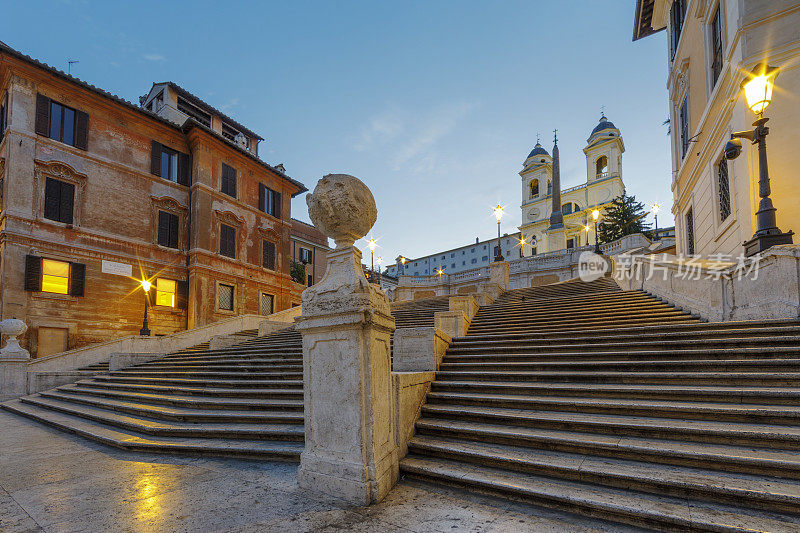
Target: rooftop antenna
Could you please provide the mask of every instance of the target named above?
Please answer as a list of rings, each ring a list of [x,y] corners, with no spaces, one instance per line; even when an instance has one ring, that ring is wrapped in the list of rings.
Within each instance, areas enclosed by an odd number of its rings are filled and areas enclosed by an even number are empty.
[[[604,111],[605,105],[601,105],[601,119],[605,117],[605,115]]]
[[[76,64],[80,62],[77,60],[68,60],[68,74],[72,75],[71,74],[71,68],[73,64]]]

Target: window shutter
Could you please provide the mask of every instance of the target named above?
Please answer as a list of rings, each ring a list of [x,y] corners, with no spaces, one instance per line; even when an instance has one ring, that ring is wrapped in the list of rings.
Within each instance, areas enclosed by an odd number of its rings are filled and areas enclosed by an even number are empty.
[[[271,270],[275,270],[275,245],[273,242],[264,240],[262,247],[262,265],[263,267]]]
[[[177,291],[176,300],[176,306],[179,308],[188,308],[188,281],[184,280],[180,280],[182,281],[177,281],[176,286]]]
[[[37,93],[36,106],[36,111],[35,132],[40,135],[46,136],[50,136],[50,99],[47,97]]]
[[[191,183],[191,156],[183,153],[179,153],[178,166],[178,171],[177,182],[182,185],[189,186]]]
[[[4,98],[2,106],[2,116],[0,116],[0,134],[4,133],[6,129],[7,125],[8,105],[8,92],[4,93]]]
[[[67,224],[73,224],[73,213],[74,197],[75,185],[69,183],[61,182],[60,213],[60,221]]]
[[[151,162],[151,174],[158,176],[161,176],[161,152],[162,154],[161,144],[156,141],[152,141]]]
[[[84,296],[85,282],[85,264],[77,263],[70,263],[70,282],[69,284],[71,296],[82,297]]]
[[[42,258],[37,256],[30,255],[26,255],[25,268],[25,280],[24,282],[26,291],[40,291],[42,278],[41,272],[42,268]]]
[[[178,235],[178,229],[179,217],[175,214],[168,216],[169,222],[169,246],[177,249],[179,240]]]
[[[61,185],[62,182],[48,177],[45,184],[45,197],[44,214],[45,218],[52,220],[60,220]]]
[[[259,183],[259,203],[258,208],[264,213],[266,209],[265,202],[266,187],[261,183]]]
[[[76,120],[75,143],[75,147],[83,150],[87,150],[88,142],[88,114],[81,111],[76,111]]]
[[[158,244],[164,246],[168,246],[169,242],[169,228],[168,213],[159,210],[158,215],[158,233],[157,240]]]
[[[273,191],[273,215],[277,218],[281,218],[281,193]]]

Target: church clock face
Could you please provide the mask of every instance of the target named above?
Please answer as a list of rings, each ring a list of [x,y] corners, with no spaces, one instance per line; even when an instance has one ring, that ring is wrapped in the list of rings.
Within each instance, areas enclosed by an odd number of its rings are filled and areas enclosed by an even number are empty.
[[[537,220],[539,219],[540,211],[537,209],[531,209],[528,214],[528,219],[531,220]]]

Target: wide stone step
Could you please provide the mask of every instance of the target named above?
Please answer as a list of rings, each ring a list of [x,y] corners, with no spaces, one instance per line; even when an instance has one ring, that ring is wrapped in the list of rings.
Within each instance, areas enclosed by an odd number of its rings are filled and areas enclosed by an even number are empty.
[[[250,366],[260,365],[266,368],[271,368],[275,366],[298,365],[302,366],[302,358],[287,357],[279,358],[245,357],[232,358],[228,356],[224,358],[214,359],[200,359],[172,360],[167,361],[163,360],[156,360],[138,365],[137,368],[154,368],[164,366],[174,367],[178,366],[185,367],[196,367],[200,366],[210,368],[247,365]]]
[[[591,324],[600,324],[608,325],[623,324],[658,318],[670,317],[691,318],[691,316],[678,310],[670,309],[657,309],[642,311],[629,311],[621,310],[617,312],[598,315],[583,316],[582,314],[573,312],[548,319],[543,319],[535,321],[523,320],[508,320],[500,318],[489,318],[481,320],[475,319],[469,328],[479,330],[490,328],[513,329],[520,327],[524,330],[532,328],[551,327],[556,325],[569,327],[570,324],[579,327]]]
[[[241,409],[295,411],[303,411],[303,401],[290,399],[234,398],[225,398],[191,395],[166,394],[125,391],[118,391],[94,387],[84,383],[58,387],[56,390],[65,393],[96,396],[101,397],[140,402],[153,405],[166,405],[194,409],[234,410]]]
[[[211,438],[185,438],[170,436],[157,436],[125,431],[115,427],[99,423],[76,416],[22,403],[19,399],[2,404],[2,408],[61,430],[111,446],[129,451],[223,457],[234,457],[246,459],[298,461],[304,446],[303,441],[234,440]]]
[[[157,377],[193,378],[230,379],[257,379],[264,380],[269,379],[298,380],[302,380],[302,372],[268,372],[259,370],[255,370],[250,372],[240,371],[204,371],[198,370],[176,371],[156,370],[150,371],[134,367],[108,373],[111,376],[142,377],[144,378]]]
[[[551,331],[558,328],[562,330],[572,327],[580,329],[614,329],[628,325],[640,325],[644,324],[653,325],[698,322],[697,318],[682,314],[673,314],[669,315],[661,315],[644,318],[617,319],[612,322],[596,321],[569,321],[560,323],[510,324],[487,326],[477,326],[473,324],[469,329],[468,335],[489,333],[497,335],[507,333],[532,333],[546,331]]]
[[[85,385],[104,390],[130,391],[152,393],[220,397],[251,398],[280,398],[303,399],[303,392],[302,387],[298,387],[282,389],[262,388],[252,388],[196,387],[147,384],[123,383],[89,380],[83,380],[76,383],[80,385]]]
[[[800,513],[800,482],[775,478],[642,462],[532,449],[513,446],[461,441],[419,435],[409,442],[409,453],[416,456],[433,457],[541,476],[552,477],[654,494],[734,505],[743,505],[752,508],[794,514]]]
[[[93,378],[97,381],[121,383],[176,385],[195,387],[247,388],[276,389],[297,388],[302,391],[302,380],[292,379],[288,380],[278,379],[265,380],[261,379],[204,379],[153,377],[154,376],[142,377],[121,375],[121,376],[100,375]]]
[[[416,435],[426,435],[475,442],[510,445],[522,447],[664,464],[792,479],[800,479],[800,452],[778,448],[769,449],[729,444],[703,443],[671,439],[606,434],[535,427],[527,427],[447,419],[420,419],[416,425]]]
[[[70,403],[161,420],[180,421],[199,423],[211,422],[240,423],[278,423],[303,424],[303,414],[288,410],[284,411],[266,410],[197,409],[155,405],[140,401],[128,401],[83,394],[77,391],[65,392],[57,389],[39,393],[38,397],[66,403]]]
[[[767,447],[800,450],[800,427],[796,426],[708,420],[696,420],[649,416],[630,416],[611,414],[576,412],[542,411],[510,408],[431,404],[427,403],[422,408],[422,419],[448,419],[508,425],[626,436],[689,441],[700,443],[728,443],[744,446]]]
[[[610,414],[703,420],[749,422],[769,424],[800,424],[800,406],[728,403],[719,402],[638,400],[631,399],[588,398],[580,396],[545,396],[488,394],[460,392],[433,392],[428,393],[428,405],[458,405],[551,411]]]
[[[553,307],[549,306],[511,306],[506,309],[500,309],[480,311],[474,318],[479,319],[486,319],[505,318],[512,319],[522,317],[529,317],[533,319],[547,318],[553,316],[562,316],[568,313],[574,313],[578,308],[582,315],[595,315],[625,309],[635,310],[642,309],[671,309],[675,306],[644,297],[610,301],[600,301],[590,304],[585,304]]]
[[[566,294],[547,299],[527,299],[507,300],[499,299],[494,302],[479,309],[479,313],[488,314],[509,310],[526,309],[540,309],[553,308],[576,307],[606,303],[610,302],[661,301],[640,291],[619,291],[617,292],[601,292],[582,294]]]
[[[731,351],[707,348],[696,350],[682,350],[677,353],[686,357],[672,360],[673,352],[651,351],[632,352],[641,354],[644,360],[615,359],[625,353],[616,352],[596,352],[601,359],[588,361],[574,360],[563,361],[558,359],[571,356],[575,352],[548,354],[554,361],[470,361],[466,362],[452,361],[447,357],[440,366],[440,370],[444,372],[492,370],[496,371],[529,372],[546,371],[590,371],[659,372],[664,371],[689,372],[708,372],[743,371],[778,372],[800,370],[800,359],[789,357],[779,357],[777,353],[770,357],[760,357],[762,353],[770,351],[765,349],[738,350],[737,354],[741,359],[715,358],[706,358],[708,354],[729,355]],[[797,356],[800,351],[800,346],[794,349],[784,348],[780,353]]]
[[[263,440],[283,440],[300,441],[304,440],[303,424],[283,423],[253,423],[221,422],[200,424],[177,421],[164,421],[142,416],[133,416],[123,413],[111,411],[87,405],[76,405],[72,403],[34,395],[19,399],[22,403],[79,417],[123,429],[150,435],[183,437]]]
[[[578,382],[599,383],[656,384],[689,385],[695,384],[714,385],[730,385],[734,383],[742,386],[749,385],[788,386],[793,387],[800,386],[800,372],[689,372],[680,372],[674,371],[656,372],[590,371],[544,371],[534,372],[512,371],[439,371],[436,375],[436,380],[479,381],[556,382]]]
[[[784,533],[799,531],[800,521],[786,515],[738,509],[717,504],[698,504],[690,506],[684,499],[638,493],[594,485],[512,472],[489,467],[467,466],[460,462],[413,456],[401,460],[401,471],[405,476],[423,480],[436,481],[459,487],[505,495],[568,512],[578,512],[599,518],[627,523],[639,527],[690,531],[768,531]]]
[[[769,405],[800,405],[800,387],[762,387],[708,386],[659,385],[588,383],[561,383],[549,382],[533,383],[511,382],[461,381],[433,381],[431,390],[435,392],[504,394],[519,395],[550,395],[557,396],[564,395],[600,398],[614,398],[693,401],[716,401],[730,403],[761,403]]]
[[[133,367],[129,367],[125,370],[143,371],[164,370],[172,372],[191,372],[199,369],[210,372],[218,373],[241,372],[295,372],[302,371],[302,362],[291,362],[285,361],[234,361],[223,364],[213,364],[185,362],[175,363],[162,363],[144,364]]]

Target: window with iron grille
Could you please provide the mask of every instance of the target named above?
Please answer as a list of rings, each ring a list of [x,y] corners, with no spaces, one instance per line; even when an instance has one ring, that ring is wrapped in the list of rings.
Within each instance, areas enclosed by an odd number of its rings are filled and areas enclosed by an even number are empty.
[[[220,254],[232,258],[236,258],[236,232],[235,228],[224,224],[220,224]]]
[[[260,306],[260,311],[262,316],[271,315],[274,311],[274,296],[270,294],[265,293],[261,293]]]
[[[228,310],[232,311],[234,308],[234,287],[230,285],[222,284],[218,284],[218,308],[222,310]]]
[[[681,33],[686,11],[685,0],[673,0],[670,11],[670,58],[673,59],[677,50],[680,39]]]
[[[690,137],[689,132],[688,102],[688,94],[684,99],[681,106],[679,119],[680,125],[681,158],[685,157],[688,150]]]
[[[687,242],[686,247],[687,253],[694,256],[695,252],[694,230],[693,223],[693,213],[691,209],[687,213],[685,218],[686,222],[686,238]]]
[[[720,221],[726,220],[731,213],[730,186],[728,172],[727,160],[723,158],[717,166],[717,175],[719,202]]]
[[[718,4],[714,17],[711,24],[711,75],[712,87],[714,87],[722,71],[723,54],[722,33],[721,8]]]

